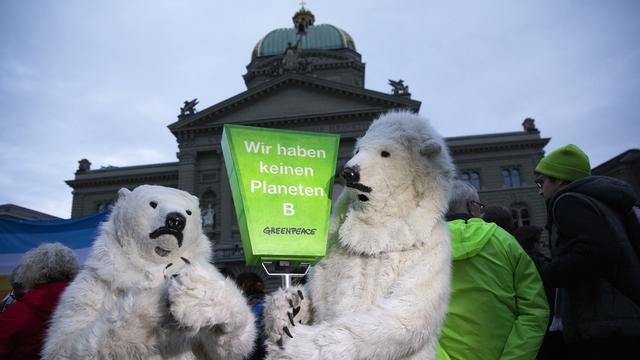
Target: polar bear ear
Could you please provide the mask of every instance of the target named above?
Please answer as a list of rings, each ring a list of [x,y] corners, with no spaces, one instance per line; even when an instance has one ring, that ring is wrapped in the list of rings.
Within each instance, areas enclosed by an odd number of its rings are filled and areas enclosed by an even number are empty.
[[[131,193],[131,191],[129,189],[125,188],[121,188],[118,192],[118,199],[124,199],[127,195]]]
[[[430,139],[422,143],[419,151],[421,155],[430,156],[436,155],[440,153],[442,150],[442,146],[435,141]]]

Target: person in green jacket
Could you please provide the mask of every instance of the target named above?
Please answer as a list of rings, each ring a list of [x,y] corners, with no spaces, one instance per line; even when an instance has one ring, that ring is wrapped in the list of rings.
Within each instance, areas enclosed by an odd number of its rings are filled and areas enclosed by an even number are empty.
[[[466,182],[456,181],[453,186],[447,218],[451,234],[453,267],[451,295],[448,314],[441,332],[437,359],[535,359],[548,323],[549,309],[542,282],[534,263],[511,235],[494,223],[485,223],[480,217],[482,207],[476,189]]]

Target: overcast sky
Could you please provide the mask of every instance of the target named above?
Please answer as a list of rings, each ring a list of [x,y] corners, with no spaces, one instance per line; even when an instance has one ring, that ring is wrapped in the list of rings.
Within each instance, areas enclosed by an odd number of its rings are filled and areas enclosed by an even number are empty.
[[[166,126],[174,122],[184,100],[199,98],[199,111],[247,89],[242,79],[255,43],[272,29],[292,26],[291,17],[299,7],[298,0],[179,0],[117,1],[58,0],[26,1],[0,1],[0,204],[12,203],[68,219],[73,195],[64,181],[72,179],[81,157],[91,160],[93,170],[107,165],[126,166],[176,161],[177,142]],[[640,1],[603,0],[459,1],[375,1],[309,0],[305,6],[316,15],[316,24],[330,23],[350,32],[366,65],[366,88],[389,93],[387,79],[405,79],[414,98],[423,102],[421,111],[445,137],[520,130],[523,118],[534,117],[543,137],[551,137],[547,152],[567,143],[576,143],[588,153],[594,166],[640,144]]]

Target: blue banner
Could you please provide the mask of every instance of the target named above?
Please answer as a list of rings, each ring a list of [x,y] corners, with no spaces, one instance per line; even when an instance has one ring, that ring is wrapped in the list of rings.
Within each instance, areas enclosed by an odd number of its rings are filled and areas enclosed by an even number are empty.
[[[87,258],[94,240],[98,234],[100,224],[108,219],[109,212],[107,211],[84,217],[65,220],[41,221],[27,221],[0,219],[0,274],[10,274],[14,267],[18,265],[25,252],[44,243],[60,242],[74,250],[82,263]]]

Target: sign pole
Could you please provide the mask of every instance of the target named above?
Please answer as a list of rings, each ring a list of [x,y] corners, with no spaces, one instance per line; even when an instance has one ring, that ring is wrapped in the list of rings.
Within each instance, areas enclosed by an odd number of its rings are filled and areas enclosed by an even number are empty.
[[[285,274],[282,279],[282,284],[283,288],[287,289],[288,288],[291,286],[291,279],[292,275],[288,274]]]

